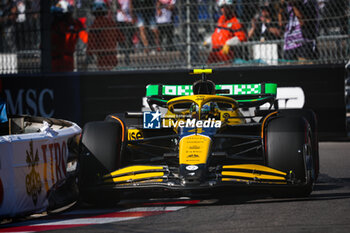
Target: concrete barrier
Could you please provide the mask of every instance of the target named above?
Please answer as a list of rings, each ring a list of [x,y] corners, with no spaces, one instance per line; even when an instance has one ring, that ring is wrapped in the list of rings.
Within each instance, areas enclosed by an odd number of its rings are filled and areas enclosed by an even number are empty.
[[[21,117],[17,118],[10,118],[11,123],[10,127],[11,135],[0,136],[0,218],[24,215],[45,211],[49,205],[48,195],[57,189],[65,180],[67,176],[67,162],[69,155],[68,143],[69,139],[81,133],[80,127],[74,123],[67,121],[32,117]]]

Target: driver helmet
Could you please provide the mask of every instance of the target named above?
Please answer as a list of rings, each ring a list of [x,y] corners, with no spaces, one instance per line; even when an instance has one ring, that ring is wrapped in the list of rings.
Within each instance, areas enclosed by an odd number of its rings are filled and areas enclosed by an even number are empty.
[[[217,3],[220,8],[226,5],[231,6],[234,4],[233,1],[234,0],[219,0],[218,3]]]
[[[202,106],[201,113],[201,118],[204,119],[208,119],[210,117],[215,117],[218,107],[217,103],[213,102],[209,102],[211,103],[207,103]]]
[[[201,113],[203,115],[208,115],[209,114],[211,109],[210,104],[206,104],[202,106]]]

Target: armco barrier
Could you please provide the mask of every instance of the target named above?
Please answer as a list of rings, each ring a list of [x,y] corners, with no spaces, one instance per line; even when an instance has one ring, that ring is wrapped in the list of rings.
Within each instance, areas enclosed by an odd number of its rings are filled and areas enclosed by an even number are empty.
[[[192,84],[198,77],[189,75],[190,70],[171,70],[167,71],[131,71],[87,73],[68,73],[22,77],[20,76],[8,75],[3,77],[4,86],[7,96],[10,100],[9,110],[17,111],[21,109],[30,113],[35,112],[39,115],[41,110],[45,113],[53,113],[53,117],[67,119],[77,122],[81,125],[91,120],[103,120],[107,114],[126,111],[140,111],[143,105],[142,98],[145,94],[145,88],[147,84]],[[345,65],[312,65],[276,67],[259,67],[225,68],[215,69],[210,77],[217,84],[276,82],[280,88],[278,95],[282,98],[279,102],[282,108],[285,104],[289,107],[295,105],[313,109],[318,116],[320,139],[331,139],[335,137],[342,137],[346,135],[346,120],[344,92]]]
[[[68,149],[67,140],[71,137],[80,133],[81,129],[76,124],[72,123],[70,127],[63,127],[54,131],[48,130],[44,130],[43,132],[35,133],[17,134],[4,136],[0,136],[0,209],[0,219],[4,217],[10,217],[45,211],[49,204],[48,195],[57,185],[65,179],[66,175],[66,167],[67,159],[69,154]]]

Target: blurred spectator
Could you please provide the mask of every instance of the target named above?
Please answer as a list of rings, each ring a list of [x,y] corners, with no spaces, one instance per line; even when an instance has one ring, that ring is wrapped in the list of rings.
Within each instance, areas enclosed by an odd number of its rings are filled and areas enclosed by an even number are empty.
[[[136,22],[136,16],[134,15],[133,4],[132,0],[118,0],[117,5],[117,25],[121,32],[124,36],[125,40],[124,41],[121,45],[125,57],[125,61],[126,65],[130,65],[130,60],[129,55],[132,51],[133,43],[133,37],[135,33],[134,26]]]
[[[16,18],[16,14],[17,10],[15,2],[11,0],[6,0],[6,1],[1,10],[0,21],[0,28],[2,43],[1,47],[0,45],[0,50],[2,48],[2,52],[15,52],[16,48],[15,42],[14,37],[15,39],[15,26],[14,28]]]
[[[257,15],[252,19],[250,31],[249,29],[248,34],[248,39],[257,40],[261,41],[262,42],[269,40],[274,40],[279,39],[280,35],[280,28],[277,21],[273,18],[274,14],[273,8],[270,6],[262,6],[259,14]]]
[[[212,20],[212,16],[211,14],[212,9],[212,5],[210,0],[198,0],[198,19],[201,20],[205,21]]]
[[[117,25],[111,18],[107,17],[108,10],[106,4],[102,1],[95,0],[95,1],[92,7],[92,11],[95,17],[94,23],[90,26],[89,38],[87,50],[88,55],[96,55],[97,59],[97,66],[99,70],[111,70],[116,67],[118,63],[117,58],[117,42],[125,41],[123,35],[117,27]]]
[[[157,0],[156,9],[156,19],[157,27],[159,31],[159,38],[160,42],[163,42],[163,38],[165,37],[167,38],[166,49],[169,50],[173,50],[174,25],[173,20],[173,11],[175,10],[175,6],[176,0]]]
[[[31,0],[28,5],[27,13],[29,29],[29,36],[28,34],[30,44],[28,49],[38,49],[40,44],[40,0]]]
[[[349,1],[347,0],[317,0],[319,6],[321,19],[320,22],[320,27],[323,29],[325,34],[348,34],[348,17],[346,13],[349,6]]]
[[[84,26],[82,22],[78,20],[73,18],[72,14],[73,6],[64,0],[60,0],[56,5],[51,8],[54,18],[51,27],[51,45],[52,67],[52,72],[73,71],[74,69],[74,54],[77,42],[79,37],[84,43],[87,43],[87,34],[85,30]]]
[[[259,6],[260,6],[262,2],[258,0],[235,0],[236,2],[236,6],[235,8],[236,12],[236,16],[240,21],[243,26],[243,27],[247,28],[250,26],[251,20],[257,12],[259,10]]]
[[[297,60],[301,61],[310,60],[314,60],[318,58],[318,54],[316,40],[317,35],[318,31],[318,5],[316,0],[285,0],[287,1],[281,0],[281,3],[286,5],[285,9],[280,10],[279,15],[279,20],[283,20],[283,14],[285,11],[288,22],[285,26],[284,41],[284,58],[288,60]]]
[[[147,35],[146,26],[150,26],[149,27],[153,33],[153,42],[154,42],[156,46],[158,51],[160,51],[159,38],[159,33],[157,28],[155,19],[156,5],[155,0],[133,0],[133,4],[135,13],[137,18],[137,27],[139,28],[141,40],[143,44],[146,53],[148,53],[149,49],[149,39]]]
[[[17,14],[15,26],[15,31],[16,37],[15,35],[16,46],[18,51],[28,49],[29,41],[28,42],[29,37],[27,35],[29,26],[26,13],[27,5],[28,2],[23,0],[16,0],[16,14]]]
[[[246,34],[240,22],[237,18],[235,14],[233,0],[221,0],[217,3],[221,9],[222,15],[219,19],[215,30],[211,37],[207,39],[204,43],[204,45],[211,45],[211,51],[208,58],[208,63],[224,62],[227,63],[232,62],[235,57],[234,51],[233,47],[247,40]]]
[[[317,0],[319,9],[320,19],[320,34],[328,34],[328,20],[326,19],[328,11],[326,5],[328,2],[328,0]]]

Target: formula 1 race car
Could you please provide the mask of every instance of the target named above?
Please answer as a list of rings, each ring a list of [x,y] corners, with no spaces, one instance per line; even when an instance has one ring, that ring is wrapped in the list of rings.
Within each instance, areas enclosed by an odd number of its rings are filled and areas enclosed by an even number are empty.
[[[279,110],[276,99],[277,85],[272,83],[246,84],[228,84],[216,85],[206,78],[206,74],[211,73],[210,69],[195,69],[193,74],[201,74],[202,78],[191,85],[147,85],[146,96],[150,110],[141,112],[128,112],[108,115],[104,121],[86,123],[81,138],[80,169],[79,184],[83,200],[92,203],[99,203],[108,197],[117,198],[119,193],[136,189],[149,190],[175,190],[200,191],[211,190],[221,187],[261,187],[273,190],[273,194],[300,197],[308,196],[311,192],[319,172],[317,125],[315,114],[311,110],[297,109]],[[252,109],[254,114],[242,114],[247,109]]]

